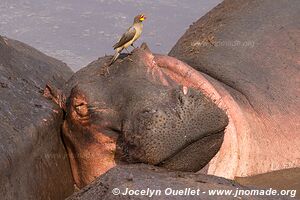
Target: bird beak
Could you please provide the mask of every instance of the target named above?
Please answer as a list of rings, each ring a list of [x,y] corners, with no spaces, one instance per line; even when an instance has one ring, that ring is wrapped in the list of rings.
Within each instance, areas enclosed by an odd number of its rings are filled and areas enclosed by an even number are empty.
[[[144,21],[146,18],[147,17],[143,15],[140,17],[140,21]]]

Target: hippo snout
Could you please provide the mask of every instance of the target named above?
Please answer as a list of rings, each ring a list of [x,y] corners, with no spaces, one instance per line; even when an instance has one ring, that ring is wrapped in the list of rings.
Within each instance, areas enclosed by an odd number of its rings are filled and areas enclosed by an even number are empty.
[[[165,101],[166,103],[152,106],[141,109],[132,119],[125,122],[117,143],[117,152],[116,157],[124,161],[131,163],[137,163],[141,162],[155,165],[170,166],[172,162],[177,162],[182,159],[176,158],[183,151],[188,154],[190,153],[198,158],[205,153],[205,142],[210,136],[214,140],[210,143],[218,144],[213,148],[218,149],[222,143],[224,130],[228,123],[228,118],[225,112],[214,104],[211,100],[201,93],[191,88],[186,95],[180,90],[174,90],[172,97],[173,101]],[[179,170],[190,171],[196,171],[204,167],[197,162],[191,163],[187,160],[192,166],[183,167]],[[179,164],[173,166],[181,167]]]

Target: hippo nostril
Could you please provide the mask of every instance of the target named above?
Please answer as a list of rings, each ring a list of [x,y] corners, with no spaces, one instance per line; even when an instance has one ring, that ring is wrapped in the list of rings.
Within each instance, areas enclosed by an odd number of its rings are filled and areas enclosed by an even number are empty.
[[[187,96],[186,96],[183,94],[179,93],[178,98],[178,99],[180,103],[180,104],[185,105],[187,102]]]

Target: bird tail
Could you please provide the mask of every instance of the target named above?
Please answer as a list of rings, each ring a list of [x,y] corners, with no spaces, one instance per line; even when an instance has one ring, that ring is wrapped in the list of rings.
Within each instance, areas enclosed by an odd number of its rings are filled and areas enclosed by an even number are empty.
[[[117,51],[114,55],[109,65],[109,66],[113,64],[117,59],[119,57],[120,53]]]
[[[113,64],[118,58],[120,54],[120,52],[125,48],[122,47],[118,47],[120,48],[116,48],[116,52],[111,61],[109,65],[109,66]]]

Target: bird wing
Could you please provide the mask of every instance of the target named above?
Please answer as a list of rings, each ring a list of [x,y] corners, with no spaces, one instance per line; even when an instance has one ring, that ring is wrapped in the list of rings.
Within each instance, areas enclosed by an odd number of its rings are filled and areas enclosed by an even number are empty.
[[[115,49],[121,47],[128,42],[133,39],[136,33],[136,29],[134,27],[130,27],[122,36],[120,40],[112,47]]]

